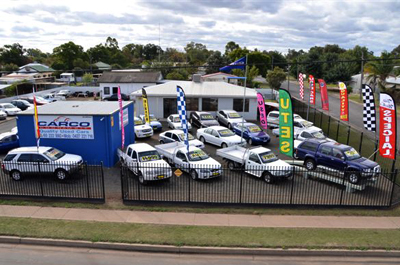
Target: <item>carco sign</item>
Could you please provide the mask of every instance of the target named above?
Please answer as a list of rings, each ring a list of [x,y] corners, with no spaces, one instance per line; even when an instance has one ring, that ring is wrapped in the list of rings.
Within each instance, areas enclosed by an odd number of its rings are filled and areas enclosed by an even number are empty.
[[[38,122],[41,138],[54,139],[94,139],[93,118],[92,116],[49,116],[45,116],[39,115]]]

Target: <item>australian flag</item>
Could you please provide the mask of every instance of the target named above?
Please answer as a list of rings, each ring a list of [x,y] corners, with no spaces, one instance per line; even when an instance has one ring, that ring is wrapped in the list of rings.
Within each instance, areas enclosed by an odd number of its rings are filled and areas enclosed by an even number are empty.
[[[183,90],[180,86],[177,86],[177,106],[178,114],[180,118],[182,126],[182,129],[184,132],[185,137],[184,142],[187,147],[188,153],[189,151],[188,132],[188,125],[186,117],[186,109],[185,94]]]
[[[244,70],[246,65],[246,57],[243,57],[237,60],[238,61],[233,62],[230,64],[219,69],[220,71],[224,71],[229,72],[233,69],[239,69]]]

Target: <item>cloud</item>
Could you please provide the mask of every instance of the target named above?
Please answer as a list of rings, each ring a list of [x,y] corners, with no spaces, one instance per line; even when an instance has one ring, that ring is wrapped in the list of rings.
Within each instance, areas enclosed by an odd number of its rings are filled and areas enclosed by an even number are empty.
[[[216,21],[200,21],[200,23],[199,21],[200,25],[205,26],[203,27],[211,28],[215,26],[216,25]]]
[[[39,31],[39,28],[35,27],[25,26],[21,25],[17,25],[17,26],[12,27],[12,31],[14,32],[18,32],[25,33],[35,32]]]

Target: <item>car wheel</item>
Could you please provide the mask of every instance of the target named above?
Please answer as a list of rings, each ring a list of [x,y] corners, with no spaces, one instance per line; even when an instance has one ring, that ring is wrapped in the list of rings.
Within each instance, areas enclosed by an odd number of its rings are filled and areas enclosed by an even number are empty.
[[[146,185],[147,183],[145,179],[144,178],[143,174],[139,171],[138,174],[138,179],[140,184],[142,185]]]
[[[59,169],[55,171],[56,178],[59,180],[65,180],[67,178],[68,174],[64,169]]]
[[[266,183],[271,184],[273,183],[273,179],[274,180],[272,175],[270,175],[272,174],[268,172],[264,172],[262,176],[263,179]]]
[[[292,150],[295,152],[293,152],[293,156],[295,159],[299,159],[297,155],[296,149]]]
[[[350,183],[355,184],[357,184],[359,181],[359,172],[354,171],[350,171],[349,173],[348,171],[347,177]]]
[[[11,178],[16,181],[20,181],[22,178],[20,171],[16,170],[12,170],[10,173]]]
[[[231,171],[236,169],[235,164],[233,161],[228,161],[228,162],[227,166],[230,171],[231,169]]]
[[[228,129],[230,129],[231,131],[232,127],[231,123],[228,123],[228,127],[227,125]]]
[[[312,159],[306,159],[304,163],[305,166],[307,170],[314,170],[316,167],[315,161]]]
[[[197,180],[198,178],[198,174],[196,170],[192,169],[190,172],[190,175],[193,180]]]
[[[253,145],[253,143],[252,139],[249,139],[248,141],[249,145]]]
[[[204,145],[206,143],[205,138],[201,136],[199,139]]]
[[[163,144],[166,143],[162,140],[160,140],[160,144]]]
[[[221,146],[223,148],[227,148],[229,146],[225,143],[222,143]]]

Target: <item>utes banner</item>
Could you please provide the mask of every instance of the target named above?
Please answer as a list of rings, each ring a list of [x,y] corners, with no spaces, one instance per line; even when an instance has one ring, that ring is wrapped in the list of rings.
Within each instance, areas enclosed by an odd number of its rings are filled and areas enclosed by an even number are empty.
[[[303,74],[301,73],[300,72],[298,77],[299,79],[299,85],[300,89],[299,93],[302,100],[304,100],[304,85]]]
[[[393,99],[390,95],[385,93],[380,93],[380,105],[379,142],[379,151],[381,156],[386,158],[395,159],[397,127],[396,122],[396,107],[395,103]]]
[[[144,88],[142,88],[142,92],[143,106],[144,110],[145,122],[148,124],[150,124],[149,112],[148,101],[147,94]]]
[[[320,90],[322,106],[322,109],[325,110],[329,111],[329,102],[327,88],[325,81],[321,79],[318,79],[318,82]]]
[[[292,99],[290,94],[287,90],[283,89],[279,89],[279,149],[281,153],[289,156],[293,158],[293,141],[294,139],[293,120]]]
[[[260,117],[260,123],[263,129],[267,130],[267,119],[265,109],[265,104],[263,95],[261,93],[257,93],[257,101]]]
[[[340,120],[344,121],[348,121],[349,120],[348,107],[348,98],[347,89],[346,85],[342,82],[339,82],[340,100]]]
[[[310,104],[311,104],[315,105],[316,89],[315,84],[315,80],[313,76],[311,75],[309,75],[309,79],[310,93],[310,102],[309,100]]]

